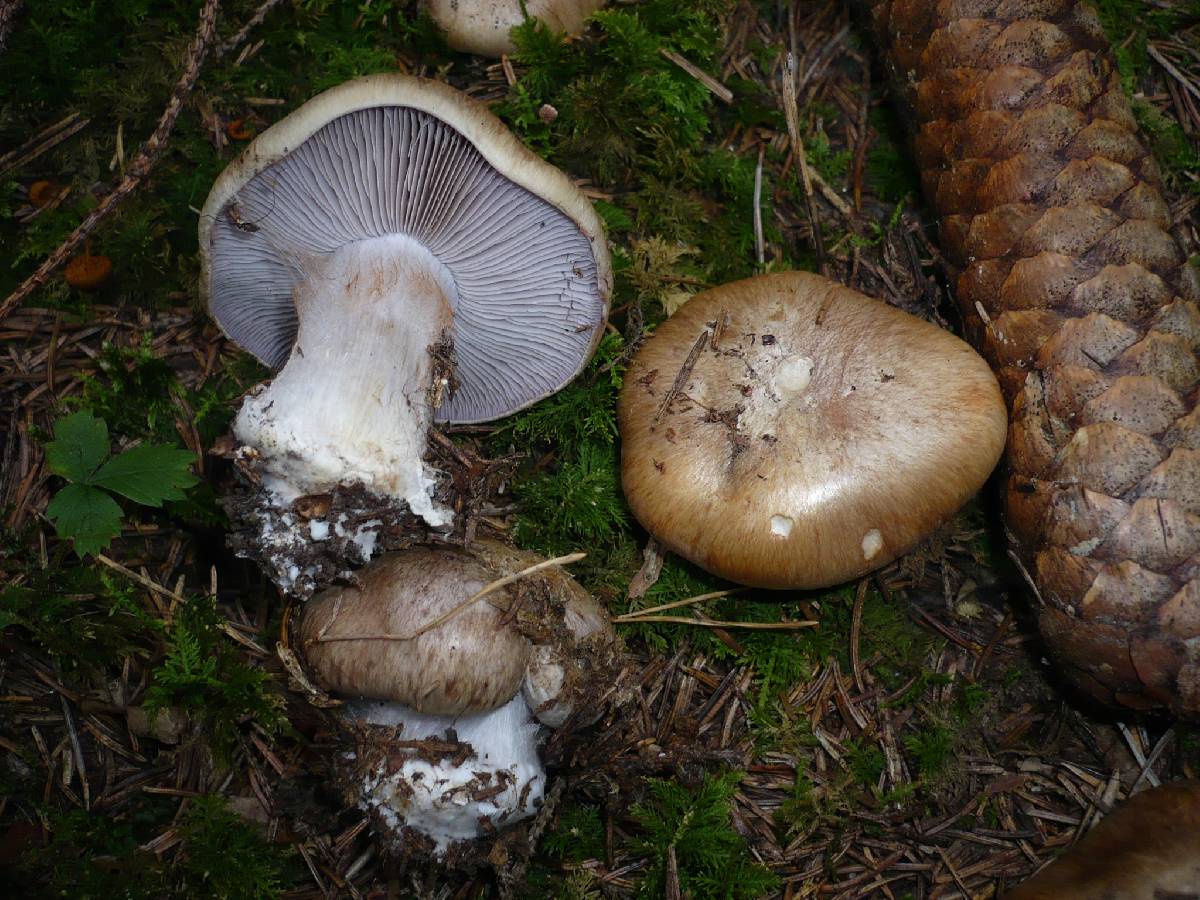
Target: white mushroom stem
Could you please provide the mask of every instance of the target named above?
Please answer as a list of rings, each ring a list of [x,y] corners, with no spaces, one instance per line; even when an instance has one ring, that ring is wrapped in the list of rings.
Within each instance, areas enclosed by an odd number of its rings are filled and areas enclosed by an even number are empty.
[[[427,433],[434,411],[427,400],[435,368],[429,350],[452,330],[455,287],[449,272],[428,250],[406,236],[396,235],[353,242],[327,254],[307,257],[300,263],[304,276],[293,293],[299,324],[297,342],[285,367],[266,388],[247,398],[234,424],[234,434],[243,444],[258,449],[264,460],[264,483],[284,505],[301,495],[326,491],[340,483],[361,483],[376,494],[401,500],[433,527],[450,523],[452,512],[434,503],[435,475],[423,462]]]
[[[347,703],[346,714],[357,721],[384,726],[401,726],[401,741],[429,739],[445,741],[447,729],[453,729],[457,741],[470,746],[474,754],[457,766],[448,751],[440,760],[409,745],[392,753],[364,776],[360,805],[376,812],[394,834],[407,826],[433,839],[439,857],[455,842],[479,838],[485,820],[498,829],[532,815],[540,805],[544,792],[545,772],[537,750],[538,727],[520,693],[505,705],[487,713],[454,717],[423,715],[401,704],[376,701]]]

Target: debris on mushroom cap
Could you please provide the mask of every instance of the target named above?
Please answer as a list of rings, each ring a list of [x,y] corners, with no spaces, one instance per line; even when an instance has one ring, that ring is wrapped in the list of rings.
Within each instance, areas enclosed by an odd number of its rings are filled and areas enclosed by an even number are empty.
[[[357,750],[349,761],[354,771],[349,786],[359,805],[371,815],[378,833],[391,843],[404,844],[408,828],[431,839],[435,856],[441,857],[457,842],[470,841],[533,815],[541,804],[545,786],[545,771],[537,751],[538,726],[519,695],[500,708],[484,713],[454,717],[422,715],[395,703],[364,701],[347,704],[346,717],[362,726]]]
[[[515,50],[510,35],[510,29],[525,22],[525,14],[542,22],[553,33],[571,35],[581,33],[587,16],[605,5],[605,0],[498,0],[429,0],[428,6],[431,17],[446,34],[447,43],[456,50],[495,58]]]
[[[985,481],[1003,450],[1007,418],[997,383],[985,362],[966,343],[928,323],[814,274],[784,273],[748,279],[698,294],[652,335],[629,366],[619,402],[623,484],[630,507],[641,523],[671,550],[722,577],[763,588],[821,587],[846,581],[895,559],[955,512]]]
[[[1083,900],[1108,896],[1125,900],[1154,900],[1169,897],[1195,897],[1200,886],[1200,781],[1186,781],[1167,784],[1141,792],[1117,807],[1069,850],[1029,880],[1005,895],[1008,900]]]
[[[234,434],[262,482],[265,509],[260,538],[286,544],[296,527],[282,512],[298,498],[354,483],[439,529],[451,526],[452,511],[434,501],[439,474],[423,460],[431,421],[478,422],[509,414],[559,390],[584,366],[603,331],[612,273],[600,221],[585,196],[560,172],[526,149],[484,106],[437,82],[393,74],[358,79],[325,92],[260,135],[216,181],[200,217],[202,277],[210,311],[227,335],[268,365],[284,367],[271,383],[248,398],[234,424]],[[284,589],[291,589],[285,562],[276,567]]]
[[[592,595],[562,568],[554,567],[537,574],[538,581],[554,601],[562,606],[562,621],[557,630],[542,635],[532,648],[521,687],[526,702],[540,723],[558,729],[575,713],[589,709],[579,720],[580,725],[592,724],[603,711],[594,689],[602,674],[612,668],[619,652],[610,619]],[[496,541],[478,541],[472,551],[500,574],[511,575],[540,562],[539,556]]]
[[[479,712],[494,709],[511,699],[520,688],[530,653],[530,644],[518,631],[502,622],[503,610],[517,598],[515,592],[502,588],[426,631],[421,631],[483,589],[496,576],[464,551],[448,547],[419,547],[383,556],[356,572],[356,584],[327,590],[304,605],[299,634],[304,657],[321,686],[338,694],[401,702],[418,712],[439,715]],[[370,636],[415,634],[412,639],[371,640]],[[332,640],[350,635],[369,636],[359,640]]]

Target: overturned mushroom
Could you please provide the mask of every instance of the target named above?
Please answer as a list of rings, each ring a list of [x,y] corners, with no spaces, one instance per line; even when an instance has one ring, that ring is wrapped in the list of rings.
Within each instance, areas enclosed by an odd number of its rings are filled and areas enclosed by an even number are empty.
[[[313,578],[287,556],[293,542],[325,539],[334,523],[300,521],[290,510],[296,500],[353,484],[364,488],[366,509],[385,501],[439,529],[451,525],[452,511],[435,500],[438,475],[424,460],[431,422],[480,422],[514,412],[558,390],[583,367],[603,329],[612,274],[600,224],[587,199],[558,171],[527,150],[483,106],[442,84],[400,75],[379,75],[352,81],[321,94],[262,134],[219,176],[200,218],[202,273],[210,311],[227,335],[262,361],[283,371],[245,401],[232,429],[245,457],[255,461],[264,492],[260,542],[277,550],[271,561],[285,589]]]
[[[510,37],[511,29],[525,21],[526,15],[542,22],[551,31],[557,34],[575,35],[582,31],[587,17],[604,5],[605,0],[429,0],[428,7],[432,18],[445,33],[449,45],[459,51],[494,57],[513,52],[515,48]]]
[[[595,701],[595,689],[615,663],[617,651],[611,625],[592,597],[562,570],[533,555],[484,540],[467,550],[445,547],[414,548],[381,557],[358,572],[357,585],[325,590],[305,606],[299,629],[300,646],[317,684],[355,701],[347,705],[348,726],[358,734],[351,789],[386,834],[401,840],[404,827],[428,837],[440,855],[453,844],[533,814],[540,800],[546,776],[537,752],[539,724],[560,728],[577,709],[580,724],[600,713],[594,701],[583,716],[583,697]]]
[[[755,586],[816,588],[845,581],[890,562],[951,516],[984,483],[1004,448],[1006,417],[997,383],[984,361],[959,339],[925,322],[814,274],[786,273],[748,279],[698,294],[657,329],[629,366],[619,403],[623,483],[630,508],[642,524],[671,550],[722,577]]]

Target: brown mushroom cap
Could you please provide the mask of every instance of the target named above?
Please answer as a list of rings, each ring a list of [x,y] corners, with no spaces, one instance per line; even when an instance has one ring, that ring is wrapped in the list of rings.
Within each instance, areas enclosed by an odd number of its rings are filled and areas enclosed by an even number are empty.
[[[806,273],[784,273],[751,278],[698,294],[658,328],[631,363],[619,401],[623,485],[632,512],[647,529],[673,551],[723,578],[768,588],[816,588],[844,582],[892,561],[948,518],[984,483],[1003,451],[1007,415],[996,380],[984,360],[957,336],[822,277]]]
[[[113,267],[111,260],[104,256],[94,256],[89,253],[85,253],[72,259],[66,266],[64,274],[66,282],[73,288],[87,292],[98,290],[110,277]]]
[[[1169,897],[1194,897],[1200,884],[1200,781],[1186,781],[1167,784],[1134,795],[1101,821],[1069,851],[1006,896],[1010,900],[1084,900],[1088,898],[1112,897],[1124,900],[1151,900]]]
[[[422,713],[448,715],[491,710],[509,701],[521,687],[530,653],[530,643],[515,629],[501,624],[502,613],[489,599],[504,607],[515,598],[506,587],[478,601],[440,625],[408,640],[356,640],[319,642],[319,636],[410,634],[467,600],[495,578],[490,569],[459,549],[420,547],[383,556],[357,572],[358,586],[335,587],[313,598],[304,608],[299,635],[305,658],[321,686],[338,694],[400,702]]]
[[[515,49],[510,37],[511,28],[525,21],[521,0],[429,0],[428,7],[432,18],[446,34],[447,43],[456,50],[496,58]],[[606,0],[525,0],[525,8],[530,18],[537,18],[556,34],[578,34],[591,13],[603,6]]]

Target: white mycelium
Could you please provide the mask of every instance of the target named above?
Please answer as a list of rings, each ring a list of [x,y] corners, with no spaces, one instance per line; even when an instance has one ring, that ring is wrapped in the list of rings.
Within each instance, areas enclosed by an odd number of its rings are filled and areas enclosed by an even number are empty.
[[[534,814],[542,801],[546,775],[537,751],[538,726],[520,693],[507,704],[491,712],[456,717],[424,715],[400,704],[366,700],[347,705],[347,716],[376,725],[402,725],[401,740],[444,739],[451,728],[457,741],[469,745],[475,753],[458,766],[448,754],[436,761],[419,757],[415,748],[398,749],[364,776],[361,806],[373,810],[394,834],[406,826],[432,838],[440,856],[455,842],[479,838],[483,819],[498,829]]]

